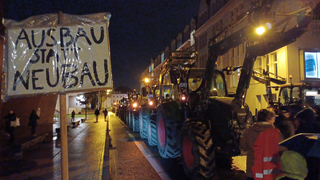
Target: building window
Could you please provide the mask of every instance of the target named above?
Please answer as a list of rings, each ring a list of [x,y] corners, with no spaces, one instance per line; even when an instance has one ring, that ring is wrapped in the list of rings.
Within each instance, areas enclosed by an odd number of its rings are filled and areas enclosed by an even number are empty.
[[[320,77],[320,69],[319,71],[320,63],[320,52],[304,52],[304,58],[305,76],[307,78],[315,78],[319,79]]]
[[[162,53],[161,56],[161,62],[165,61],[164,60],[164,53]]]
[[[277,54],[275,53],[273,54],[272,55],[272,60],[273,68],[273,72],[277,77],[278,73],[278,68],[277,64],[278,66]]]
[[[240,14],[243,13],[244,9],[244,4],[240,4]]]
[[[238,8],[235,8],[234,12],[235,10],[235,13],[234,14],[237,19],[239,15]]]
[[[269,72],[270,68],[269,56],[267,54],[266,56],[266,71]]]
[[[259,71],[257,72],[262,73],[262,58],[261,57],[257,57],[257,58],[254,64],[254,70]]]
[[[234,12],[232,10],[230,13],[230,21],[233,22],[234,18]]]

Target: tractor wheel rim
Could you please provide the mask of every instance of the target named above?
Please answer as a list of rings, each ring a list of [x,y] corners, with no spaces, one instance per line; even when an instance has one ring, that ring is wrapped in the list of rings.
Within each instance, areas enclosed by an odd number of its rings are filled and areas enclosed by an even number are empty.
[[[183,142],[183,158],[187,167],[187,168],[191,169],[194,163],[194,157],[192,153],[192,144],[191,140],[187,137],[184,137]]]
[[[162,117],[159,118],[159,123],[157,127],[158,129],[158,135],[160,146],[163,147],[165,146],[165,136],[166,138],[165,130],[165,126],[164,121]]]

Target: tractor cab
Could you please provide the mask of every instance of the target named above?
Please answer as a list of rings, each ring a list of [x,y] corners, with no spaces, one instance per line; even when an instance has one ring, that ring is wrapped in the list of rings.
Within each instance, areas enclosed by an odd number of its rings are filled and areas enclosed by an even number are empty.
[[[320,106],[320,86],[319,84],[307,83],[292,83],[280,86],[280,89],[278,103],[279,110],[283,109],[284,108],[288,108],[292,110],[292,115],[294,115],[304,108],[310,107],[316,111],[318,115],[319,114]]]
[[[128,97],[129,101],[128,107],[130,111],[137,111],[139,108],[139,95],[140,97],[139,93],[128,93]]]

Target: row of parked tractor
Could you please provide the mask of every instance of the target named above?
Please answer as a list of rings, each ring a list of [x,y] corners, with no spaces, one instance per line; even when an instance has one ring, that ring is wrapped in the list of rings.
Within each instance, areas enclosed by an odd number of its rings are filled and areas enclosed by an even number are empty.
[[[257,28],[264,28],[259,26],[260,22],[265,22],[266,13],[278,10],[277,5],[270,1],[262,1],[251,8],[246,14],[244,18],[248,18],[248,25],[242,27],[234,32],[229,31],[231,27],[236,26],[237,21],[233,21],[208,41],[208,58],[204,69],[197,67],[198,53],[194,51],[174,51],[161,63],[160,72],[158,77],[150,77],[151,82],[145,82],[140,94],[138,93],[129,94],[128,99],[122,99],[116,114],[135,132],[139,132],[141,137],[148,140],[149,146],[157,146],[161,158],[176,158],[180,156],[185,173],[191,179],[213,179],[216,173],[216,168],[223,162],[230,162],[231,156],[240,155],[239,140],[244,130],[253,123],[253,117],[245,101],[253,73],[254,62],[258,56],[263,56],[293,42],[307,31],[307,26],[311,23],[310,7],[303,10],[305,15],[298,20],[296,25],[288,27],[286,32],[281,28],[265,29],[264,34],[254,32]],[[241,70],[235,93],[228,92],[226,75],[239,68],[229,67],[222,69],[217,68],[218,62],[229,61],[227,57],[219,59],[219,57],[224,56],[229,50],[246,43],[245,49],[246,53]],[[293,97],[292,83],[284,95],[280,95],[283,99],[279,105],[283,106],[286,103],[298,102]],[[288,22],[291,18],[282,20],[280,16],[277,20],[281,24]],[[270,89],[268,82],[266,90]],[[256,78],[261,77],[256,74]]]
[[[228,97],[228,93],[223,70],[213,69],[214,74],[209,75],[214,83],[210,88],[208,101],[204,101],[200,89],[204,84],[202,79],[205,74],[205,69],[195,68],[194,63],[197,59],[197,53],[193,51],[181,52],[173,52],[174,55],[168,57],[165,61],[161,68],[160,77],[158,82],[154,82],[148,78],[143,82],[144,86],[141,91],[141,94],[136,92],[128,94],[128,98],[121,100],[116,113],[121,120],[134,132],[140,133],[140,138],[147,139],[149,146],[157,146],[159,153],[163,159],[182,157],[182,163],[187,176],[193,179],[200,178],[209,178],[214,176],[214,171],[222,156],[221,162],[229,162],[231,157],[240,154],[240,150],[238,146],[239,138],[245,128],[252,124],[252,116],[248,107],[244,104],[236,111],[231,108],[231,104],[233,97]],[[167,76],[169,79],[164,80]]]
[[[134,132],[139,132],[142,139],[147,139],[150,146],[157,146],[156,118],[156,109],[158,102],[155,98],[146,97],[146,94],[144,94],[144,97],[138,93],[129,93],[127,99],[125,98],[121,100],[116,112],[119,118]]]

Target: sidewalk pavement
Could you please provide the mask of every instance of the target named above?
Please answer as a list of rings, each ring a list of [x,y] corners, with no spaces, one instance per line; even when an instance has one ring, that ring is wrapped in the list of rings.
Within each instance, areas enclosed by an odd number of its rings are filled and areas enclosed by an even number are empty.
[[[68,131],[68,157],[69,179],[88,179],[92,180],[99,179],[109,179],[109,136],[107,133],[107,124],[104,120],[102,115],[99,115],[99,123],[95,123],[95,116],[89,116],[87,120],[75,128],[70,127]],[[53,134],[50,133],[46,141],[29,148],[21,153],[15,153],[13,149],[15,145],[8,145],[4,133],[0,134],[0,179],[6,180],[13,179],[17,180],[32,179],[43,180],[54,179],[61,179],[61,156],[60,137],[58,139],[54,129],[60,125],[59,120],[55,120],[53,126]],[[20,143],[26,141],[26,139],[17,139],[15,143]],[[37,131],[37,136],[41,135],[38,130],[42,126],[38,126]],[[25,133],[30,133],[29,127],[26,127]],[[82,119],[76,117],[75,121]],[[70,118],[66,122],[71,123]]]

